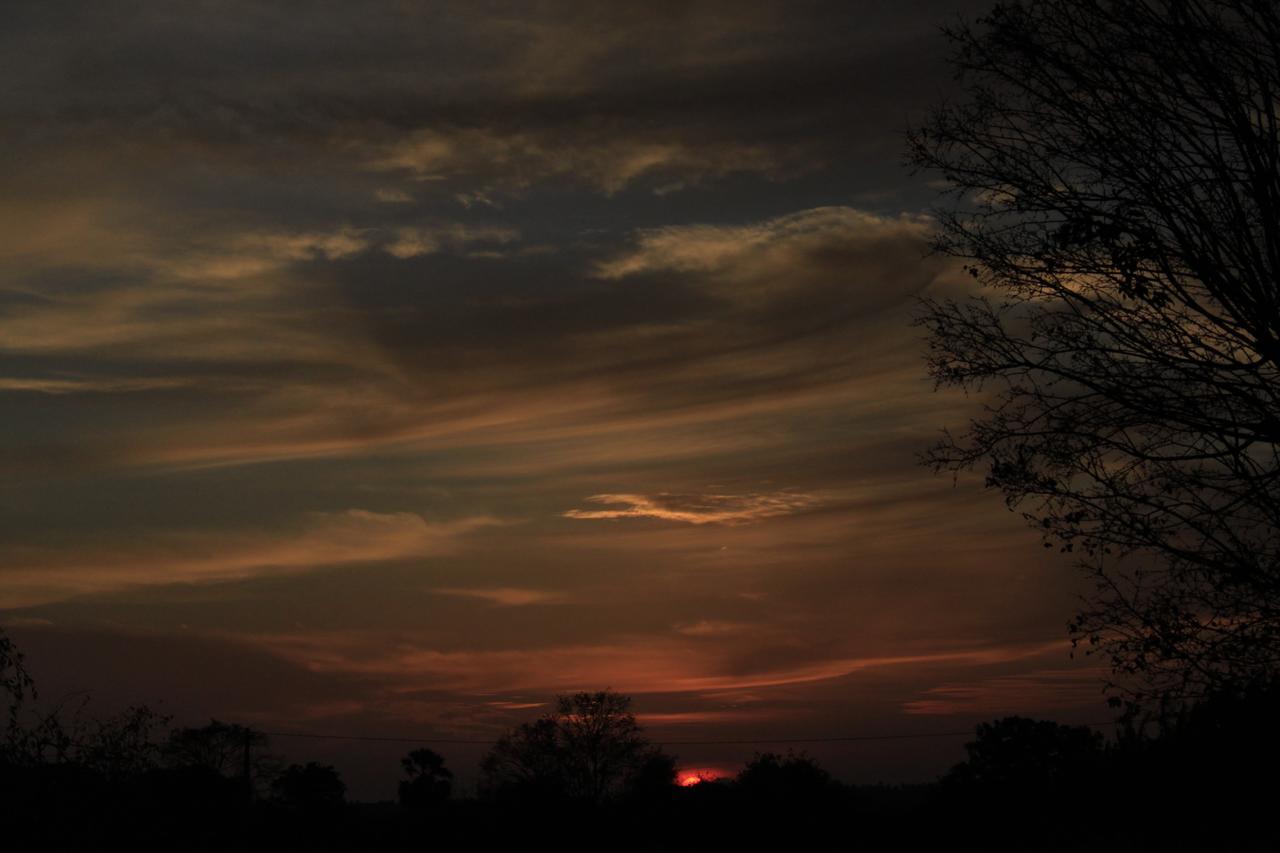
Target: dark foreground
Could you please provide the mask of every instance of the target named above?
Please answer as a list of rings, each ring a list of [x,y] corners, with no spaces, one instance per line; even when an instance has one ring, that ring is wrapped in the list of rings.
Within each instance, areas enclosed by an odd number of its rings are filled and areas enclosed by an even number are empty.
[[[980,727],[967,760],[934,784],[900,787],[842,785],[805,756],[759,756],[736,778],[681,788],[666,783],[622,792],[592,804],[531,786],[509,785],[478,799],[439,798],[397,803],[346,803],[331,768],[295,774],[295,784],[249,795],[244,780],[204,766],[140,766],[116,776],[75,762],[5,767],[0,783],[5,849],[26,851],[97,849],[108,843],[126,850],[492,850],[543,845],[592,851],[761,849],[1008,850],[1280,850],[1277,704],[1272,696],[1224,701],[1146,734],[1135,729],[1110,742],[1085,729],[1010,717]]]

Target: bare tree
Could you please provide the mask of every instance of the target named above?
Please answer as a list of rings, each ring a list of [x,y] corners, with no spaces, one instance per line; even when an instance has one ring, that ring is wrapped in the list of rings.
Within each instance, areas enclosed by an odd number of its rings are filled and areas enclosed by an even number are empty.
[[[1107,654],[1130,701],[1184,699],[1274,672],[1280,662],[1280,98],[1280,7],[1270,0],[1045,0],[997,5],[984,19],[947,30],[964,94],[910,133],[910,158],[916,167],[939,174],[952,189],[939,215],[939,250],[964,259],[981,292],[971,298],[928,300],[922,322],[930,334],[929,367],[938,384],[982,391],[988,409],[961,434],[948,434],[926,457],[939,471],[985,466],[988,481],[1044,533],[1047,545],[1077,554],[1097,585],[1070,626],[1073,642]]]
[[[608,690],[558,696],[555,712],[519,726],[498,740],[481,764],[489,790],[508,790],[544,798],[565,798],[599,804],[627,790],[652,771],[660,752],[648,742],[630,709],[631,698]]]
[[[161,748],[164,763],[171,767],[204,768],[228,779],[237,779],[247,782],[251,793],[262,793],[279,774],[282,768],[279,756],[266,752],[270,741],[267,735],[253,728],[212,719],[207,725],[197,728],[191,727],[172,730]]]

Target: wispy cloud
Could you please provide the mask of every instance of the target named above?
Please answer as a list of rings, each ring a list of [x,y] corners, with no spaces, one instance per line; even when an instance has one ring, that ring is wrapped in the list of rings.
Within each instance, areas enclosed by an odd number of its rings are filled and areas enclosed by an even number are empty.
[[[736,494],[679,494],[661,493],[654,495],[622,494],[603,494],[587,497],[589,502],[619,507],[599,510],[570,509],[562,514],[568,518],[592,520],[609,520],[627,518],[646,518],[695,524],[739,525],[752,523],[775,517],[796,514],[818,505],[822,501],[814,495],[784,491],[769,493]]]
[[[446,250],[461,251],[476,246],[500,246],[516,241],[521,237],[519,228],[503,226],[469,226],[457,223],[435,225],[406,227],[395,230],[392,239],[383,245],[385,252],[402,259],[421,256]]]
[[[920,698],[905,702],[902,707],[905,714],[925,716],[1026,714],[1082,706],[1099,707],[1106,669],[1098,666],[1071,668],[1042,669],[1027,673],[999,676],[970,683],[949,683],[925,690]]]
[[[177,377],[147,378],[113,378],[109,377],[91,378],[45,378],[23,377],[0,377],[0,392],[24,392],[57,395],[83,393],[128,393],[175,389],[195,384],[193,379]]]
[[[567,596],[562,592],[547,590],[510,587],[496,587],[492,588],[433,588],[432,593],[475,599],[488,602],[496,606],[514,607],[561,603],[567,601]]]
[[[597,688],[606,684],[632,694],[718,694],[828,682],[869,670],[919,668],[943,665],[979,667],[1030,659],[1061,647],[1059,643],[997,645],[905,654],[811,660],[788,666],[763,666],[747,670],[726,671],[729,663],[722,653],[693,653],[687,640],[657,637],[631,637],[615,643],[522,649],[447,651],[417,645],[408,637],[388,645],[384,637],[348,634],[277,634],[258,638],[264,648],[313,671],[379,676],[410,691],[425,688],[481,694],[544,693]]]
[[[733,303],[756,306],[785,294],[806,294],[811,301],[815,288],[827,292],[827,298],[856,299],[862,309],[894,304],[929,285],[944,265],[923,259],[933,223],[927,217],[916,215],[884,216],[847,207],[820,207],[745,225],[696,224],[645,229],[636,233],[632,246],[596,264],[595,275],[605,279],[621,279],[644,275],[677,274],[696,277]],[[903,255],[913,256],[916,263],[913,276],[890,276],[886,264]]]
[[[0,605],[8,607],[28,606],[89,593],[98,593],[126,587],[225,581],[265,575],[294,574],[327,567],[437,556],[454,551],[468,533],[503,523],[491,517],[474,517],[444,522],[430,522],[413,512],[381,513],[352,509],[340,513],[312,513],[292,530],[223,532],[159,533],[140,546],[55,547],[15,549],[0,571]]]
[[[750,626],[739,623],[711,620],[700,620],[695,622],[678,624],[674,626],[674,630],[680,634],[693,637],[720,637],[734,634],[749,630]]]
[[[481,188],[463,196],[468,199],[487,199],[498,191],[517,191],[551,179],[578,180],[612,195],[641,178],[660,177],[669,188],[673,181],[697,183],[736,172],[773,172],[785,161],[783,152],[762,145],[724,142],[708,144],[664,134],[643,133],[621,134],[607,124],[585,121],[568,133],[563,126],[536,131],[496,127],[440,127],[422,130],[386,146],[371,158],[369,166],[380,171],[404,171],[418,180],[466,178]]]

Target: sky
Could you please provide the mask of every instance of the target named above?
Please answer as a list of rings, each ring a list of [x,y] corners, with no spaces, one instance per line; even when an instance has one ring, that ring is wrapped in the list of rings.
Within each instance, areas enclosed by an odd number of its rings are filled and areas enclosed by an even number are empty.
[[[0,614],[48,702],[86,694],[102,710],[149,702],[188,725],[216,718],[282,731],[483,741],[548,710],[556,693],[611,688],[632,696],[642,724],[688,766],[733,771],[761,745],[711,747],[678,741],[954,732],[1011,712],[1081,722],[1106,718],[1097,661],[1071,656],[1066,629],[1083,581],[974,476],[936,476],[916,460],[945,427],[962,428],[984,401],[935,388],[926,373],[918,297],[967,295],[957,264],[928,252],[939,182],[904,166],[904,130],[956,90],[940,28],[986,5],[960,2],[279,2],[44,2],[5,9],[0,114]],[[805,747],[848,781],[927,781],[962,757],[963,737]],[[401,745],[275,739],[282,754],[335,763],[359,798],[392,797]],[[466,785],[482,745],[440,748]]]

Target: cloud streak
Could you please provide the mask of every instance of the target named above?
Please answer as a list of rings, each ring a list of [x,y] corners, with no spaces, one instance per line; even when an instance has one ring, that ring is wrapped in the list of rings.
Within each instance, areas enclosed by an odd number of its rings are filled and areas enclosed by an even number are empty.
[[[415,513],[381,513],[353,509],[338,513],[313,513],[292,531],[223,533],[168,533],[156,535],[143,548],[25,549],[17,551],[0,570],[0,607],[25,607],[75,596],[141,586],[222,582],[255,577],[295,574],[331,567],[433,557],[453,552],[468,533],[502,524],[494,518],[475,517],[446,522],[429,522]]]
[[[650,496],[631,494],[603,494],[587,497],[589,502],[619,507],[599,510],[571,509],[563,513],[564,517],[583,520],[613,520],[627,518],[643,518],[679,522],[697,525],[704,524],[737,525],[754,523],[771,518],[799,513],[818,505],[820,501],[816,496],[791,492],[777,492],[758,494],[676,494],[662,493]]]
[[[1074,707],[1098,707],[1107,670],[1102,667],[1095,666],[1082,669],[1039,669],[1031,672],[993,677],[968,684],[949,683],[925,690],[921,697],[904,703],[903,712],[908,715],[925,716],[978,715],[991,717],[1014,714],[1046,713]]]
[[[630,637],[628,642],[547,648],[447,652],[420,646],[405,637],[390,651],[382,638],[347,635],[265,635],[257,640],[262,647],[314,672],[371,675],[386,678],[410,691],[427,688],[476,694],[547,693],[587,689],[607,683],[624,692],[638,694],[731,694],[746,690],[762,690],[828,682],[871,670],[923,668],[942,666],[985,667],[1033,659],[1061,646],[1043,643],[951,649],[909,654],[830,658],[785,666],[760,666],[747,670],[727,672],[729,661],[715,654],[690,654],[687,642],[655,637]]]
[[[483,601],[500,607],[519,607],[561,603],[567,601],[567,596],[561,592],[546,590],[511,587],[495,587],[491,588],[433,588],[432,592],[442,595],[453,596]]]

